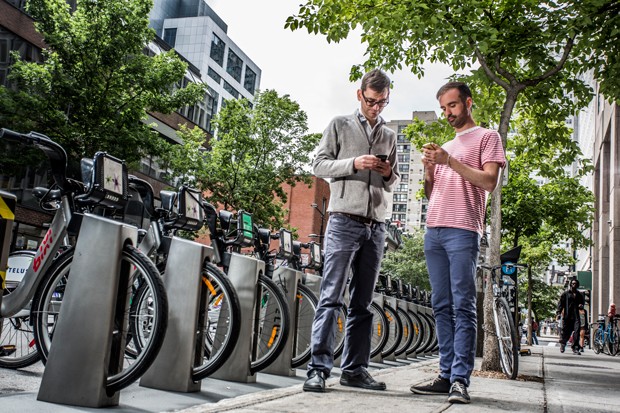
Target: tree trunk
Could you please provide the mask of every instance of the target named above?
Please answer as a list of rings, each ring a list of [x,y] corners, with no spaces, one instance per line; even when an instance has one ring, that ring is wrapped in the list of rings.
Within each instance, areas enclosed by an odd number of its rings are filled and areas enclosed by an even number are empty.
[[[527,290],[528,312],[528,321],[527,332],[528,330],[527,341],[528,345],[532,346],[532,325],[533,321],[532,316],[532,277],[531,266],[528,266],[528,285]]]
[[[483,353],[483,358],[481,366],[481,371],[501,371],[499,349],[495,332],[495,325],[493,317],[493,298],[492,281],[489,274],[485,291],[484,304],[484,324],[483,328],[485,333]],[[503,176],[506,172],[505,167],[502,172],[497,186],[491,195],[491,210],[490,214],[491,222],[491,233],[488,257],[488,263],[494,266],[500,264],[501,230],[501,191],[503,183]],[[520,89],[515,88],[506,90],[506,98],[500,119],[498,131],[502,141],[504,152],[506,152],[507,136],[510,118]]]
[[[478,269],[476,273],[476,306],[477,320],[484,320],[484,277],[485,273],[482,269]],[[477,326],[476,355],[476,357],[483,357],[484,339],[485,335],[484,332],[483,323],[478,321]],[[481,254],[484,258],[484,254],[483,251],[487,248],[481,248]]]

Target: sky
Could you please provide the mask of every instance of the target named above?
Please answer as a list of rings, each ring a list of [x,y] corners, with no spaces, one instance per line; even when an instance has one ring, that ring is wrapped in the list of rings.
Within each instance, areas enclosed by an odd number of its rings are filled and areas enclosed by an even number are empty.
[[[304,28],[293,31],[283,28],[287,17],[296,13],[303,0],[208,0],[208,4],[228,25],[228,36],[262,69],[260,90],[273,89],[280,95],[288,94],[308,115],[309,133],[322,132],[332,118],[337,115],[350,114],[360,106],[355,94],[360,82],[349,83],[349,71],[352,66],[364,62],[365,47],[360,41],[359,35],[353,35],[337,44],[327,42],[324,36],[309,34]],[[386,121],[412,119],[412,111],[426,111],[433,110],[439,115],[439,108],[435,96],[436,92],[453,72],[448,66],[428,64],[422,81],[406,70],[389,74],[393,82],[389,105],[383,111],[382,116]]]

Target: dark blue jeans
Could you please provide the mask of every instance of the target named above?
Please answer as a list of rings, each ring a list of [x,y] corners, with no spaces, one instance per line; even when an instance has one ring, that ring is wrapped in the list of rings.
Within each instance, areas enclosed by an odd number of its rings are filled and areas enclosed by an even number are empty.
[[[425,252],[432,290],[431,301],[436,322],[440,361],[440,376],[453,382],[458,379],[469,386],[469,379],[474,367],[477,328],[475,275],[479,249],[479,235],[475,232],[452,228],[428,228],[425,234]]]
[[[329,218],[324,247],[324,265],[319,302],[312,327],[311,348],[312,357],[307,370],[318,369],[329,375],[334,363],[333,353],[339,309],[344,305],[344,294],[348,279],[351,273],[349,289],[350,297],[345,333],[345,343],[340,367],[345,372],[355,374],[368,367],[370,355],[372,331],[372,314],[369,309],[373,296],[375,284],[378,278],[381,259],[383,255],[385,236],[385,223],[377,223],[366,225],[342,215],[333,215]]]

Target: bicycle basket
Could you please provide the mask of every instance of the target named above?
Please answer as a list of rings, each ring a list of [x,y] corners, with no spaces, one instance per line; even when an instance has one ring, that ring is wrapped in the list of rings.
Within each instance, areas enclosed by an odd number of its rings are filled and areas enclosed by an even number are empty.
[[[237,235],[236,239],[235,244],[244,247],[248,247],[253,245],[254,236],[253,231],[253,222],[251,214],[243,210],[239,210],[237,216]]]
[[[309,268],[317,270],[321,268],[322,264],[321,249],[321,245],[313,241],[309,242],[310,252],[310,259],[308,267]]]
[[[76,196],[76,200],[83,203],[95,205],[99,205],[116,209],[123,209],[128,199],[128,177],[127,168],[125,162],[104,152],[97,152],[93,159],[81,159],[82,178],[85,186],[85,193],[81,195]]]
[[[279,249],[278,256],[284,259],[290,259],[293,255],[293,246],[292,233],[288,230],[284,228],[280,229],[279,245]]]
[[[183,230],[196,231],[202,228],[204,222],[203,211],[201,206],[202,198],[200,191],[184,186],[179,190],[178,201],[178,214],[174,224],[175,227]]]

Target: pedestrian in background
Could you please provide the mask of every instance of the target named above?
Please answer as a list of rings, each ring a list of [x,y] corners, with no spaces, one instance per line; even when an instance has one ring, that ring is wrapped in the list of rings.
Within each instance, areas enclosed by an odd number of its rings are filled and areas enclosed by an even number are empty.
[[[583,304],[580,304],[578,308],[580,325],[579,332],[579,343],[580,349],[579,347],[580,353],[584,351],[585,340],[587,329],[589,328],[587,311],[585,309]]]
[[[411,391],[418,394],[448,394],[448,401],[452,403],[471,403],[467,389],[474,366],[477,328],[475,275],[478,258],[480,238],[484,229],[484,221],[488,192],[492,192],[497,185],[501,169],[506,162],[500,135],[495,131],[477,126],[472,116],[472,95],[468,86],[461,82],[450,82],[440,88],[436,96],[448,123],[456,130],[456,137],[441,147],[434,143],[424,144],[422,161],[425,167],[424,190],[429,200],[424,245],[426,259],[432,290],[431,302],[436,322],[436,330],[439,346],[439,377],[429,383],[411,386]]]
[[[577,290],[579,286],[579,281],[573,278],[570,282],[569,289],[562,294],[559,300],[556,313],[557,318],[561,320],[562,325],[561,336],[559,341],[560,345],[560,351],[564,353],[566,345],[572,334],[574,339],[571,344],[572,350],[574,354],[580,354],[579,349],[579,330],[580,326],[578,309],[580,305],[584,304],[584,296]]]
[[[532,343],[536,345],[540,345],[539,344],[537,336],[537,333],[539,326],[536,320],[534,318],[532,321]]]
[[[340,381],[342,385],[374,390],[385,390],[385,383],[375,381],[367,371],[370,356],[373,316],[369,309],[378,277],[385,241],[385,220],[388,202],[386,194],[390,192],[399,179],[396,151],[396,134],[386,126],[380,114],[389,101],[390,89],[390,79],[383,71],[376,69],[364,75],[357,93],[360,108],[353,115],[335,117],[324,131],[313,166],[315,175],[322,178],[330,178],[329,218],[324,243],[324,264],[320,296],[313,323],[311,339],[311,360],[308,365],[307,379],[303,387],[304,391],[325,392],[325,380],[330,374],[333,367],[336,324],[340,308],[344,305],[344,294],[350,272],[350,298],[346,322],[344,347],[340,367],[342,371]]]

